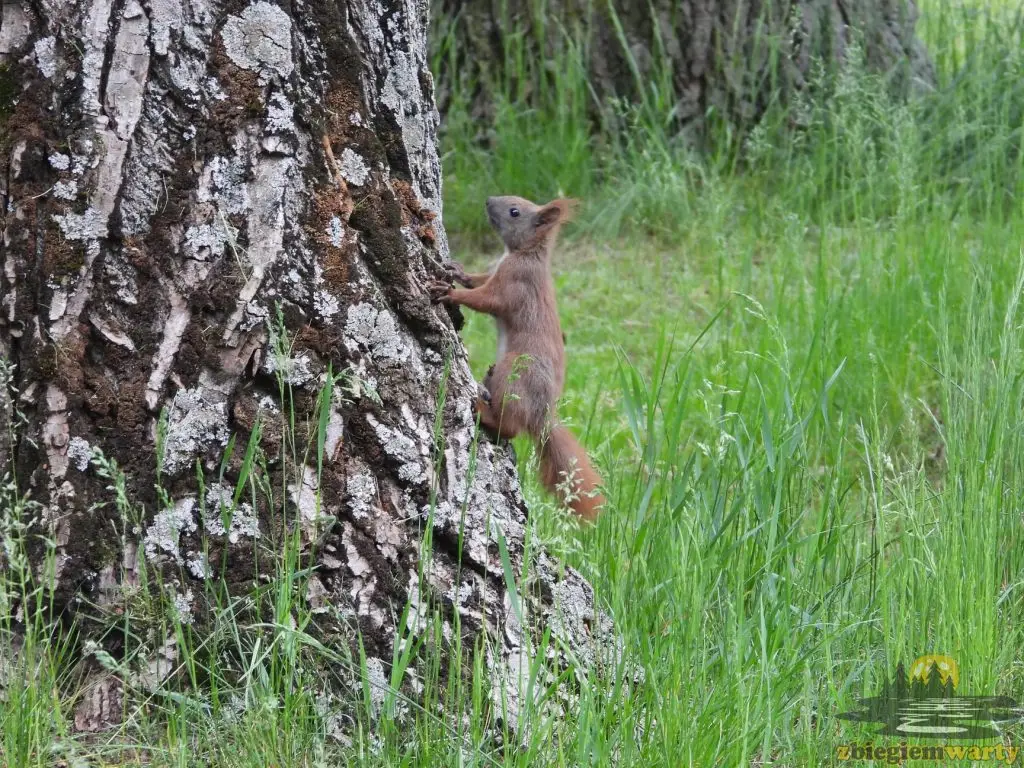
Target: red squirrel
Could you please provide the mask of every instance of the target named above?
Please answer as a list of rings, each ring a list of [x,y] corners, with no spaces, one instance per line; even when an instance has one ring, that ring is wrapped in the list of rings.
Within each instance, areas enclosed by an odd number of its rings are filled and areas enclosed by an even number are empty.
[[[498,438],[510,439],[525,431],[535,440],[540,458],[540,479],[545,488],[587,522],[594,520],[605,501],[597,489],[601,481],[576,438],[556,418],[556,403],[562,392],[565,374],[565,353],[550,265],[552,251],[560,225],[570,217],[576,201],[557,199],[541,207],[518,196],[489,197],[486,204],[489,221],[502,238],[506,252],[490,273],[468,274],[458,265],[453,265],[453,280],[467,287],[460,289],[443,282],[434,282],[429,287],[434,300],[465,307],[494,316],[498,328],[497,362],[489,371],[475,405],[483,427]]]

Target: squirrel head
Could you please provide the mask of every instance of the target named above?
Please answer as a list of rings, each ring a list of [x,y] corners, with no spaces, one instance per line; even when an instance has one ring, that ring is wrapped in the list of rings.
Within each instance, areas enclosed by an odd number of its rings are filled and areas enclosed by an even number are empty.
[[[488,217],[491,224],[501,237],[509,252],[520,251],[534,246],[551,243],[561,224],[570,218],[577,204],[575,200],[565,199],[556,199],[541,207],[521,197],[511,196],[488,197],[486,205]]]

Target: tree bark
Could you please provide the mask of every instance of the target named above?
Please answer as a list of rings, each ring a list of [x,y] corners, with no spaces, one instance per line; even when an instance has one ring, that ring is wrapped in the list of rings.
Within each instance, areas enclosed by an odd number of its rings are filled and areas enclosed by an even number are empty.
[[[296,525],[316,570],[305,595],[313,604],[330,607],[321,629],[337,642],[351,642],[358,627],[371,669],[387,668],[407,602],[411,630],[421,629],[431,608],[442,608],[447,638],[457,625],[465,635],[487,634],[495,703],[506,697],[515,718],[533,630],[547,624],[565,647],[586,658],[611,634],[587,583],[540,552],[529,584],[519,585],[528,628],[515,617],[497,541],[503,536],[514,574],[522,573],[526,507],[507,451],[484,440],[474,449],[473,380],[451,319],[430,301],[424,283],[441,275],[448,255],[442,219],[433,81],[427,66],[427,0],[297,0],[293,2],[177,0],[4,0],[0,24],[1,262],[0,353],[8,360],[2,457],[35,512],[23,522],[56,545],[54,604],[83,625],[83,598],[101,611],[118,603],[122,589],[137,582],[141,564],[158,571],[184,615],[202,616],[200,584],[228,562],[228,579],[241,591],[256,577],[255,562]],[[283,499],[239,502],[228,520],[222,514],[243,471],[241,457],[254,431],[265,459],[266,484],[287,490]],[[290,415],[281,409],[282,387],[293,406],[299,438],[324,437],[322,472],[313,454],[293,472],[282,439]],[[126,477],[128,498],[143,511],[139,528],[114,501],[101,456],[116,461]],[[325,423],[318,426],[315,402],[329,370],[347,372],[345,394],[335,393]],[[80,713],[79,728],[98,728],[120,711],[108,689]],[[432,525],[433,557],[420,561],[427,522]],[[38,545],[31,553],[38,571],[46,549]]]
[[[618,99],[633,103],[648,97],[651,83],[670,83],[676,102],[664,111],[676,128],[697,140],[706,133],[709,116],[743,126],[761,117],[776,94],[786,101],[807,87],[815,59],[827,65],[846,60],[852,43],[857,42],[870,70],[891,74],[895,88],[904,89],[934,84],[934,71],[923,44],[914,36],[918,10],[913,0],[626,0],[440,0],[433,5],[436,29],[435,46],[443,46],[446,55],[439,56],[439,103],[444,113],[455,87],[462,99],[472,85],[471,109],[482,120],[491,117],[495,84],[508,83],[517,93],[538,94],[557,52],[565,52],[569,40],[581,45],[583,63],[596,107]],[[525,71],[531,82],[519,82]]]

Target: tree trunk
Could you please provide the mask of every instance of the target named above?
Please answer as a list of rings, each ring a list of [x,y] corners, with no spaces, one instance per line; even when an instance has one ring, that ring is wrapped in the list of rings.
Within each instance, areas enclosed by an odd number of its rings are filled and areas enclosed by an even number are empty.
[[[22,521],[55,545],[54,605],[72,617],[86,601],[105,610],[139,577],[141,565],[158,570],[184,616],[202,614],[199,585],[227,561],[229,582],[243,591],[256,575],[256,561],[295,524],[317,569],[306,592],[309,600],[333,607],[335,641],[352,642],[356,625],[373,670],[388,666],[405,604],[414,630],[434,606],[446,612],[446,629],[489,636],[496,702],[506,697],[515,715],[524,658],[531,654],[531,630],[546,623],[566,646],[583,653],[608,626],[583,578],[541,554],[523,592],[530,630],[514,620],[497,539],[503,536],[514,574],[522,573],[526,507],[507,451],[484,441],[474,450],[473,380],[451,319],[430,301],[424,283],[441,275],[448,255],[442,221],[433,83],[426,61],[427,0],[388,5],[374,0],[313,0],[207,3],[200,0],[86,0],[64,3],[4,0],[0,30],[0,114],[3,278],[0,350],[8,362],[2,455],[33,512]],[[264,459],[257,467],[267,488],[287,488],[283,496],[231,502],[237,484],[246,485],[245,447],[254,433]],[[138,529],[115,499],[104,457],[116,461],[126,477],[128,498],[144,512]],[[87,700],[78,727],[99,728],[114,707]],[[321,413],[315,406],[330,371],[347,373]],[[434,550],[421,581],[421,546],[429,520]],[[288,448],[291,410],[300,448]],[[46,547],[30,551],[38,572]]]
[[[710,115],[742,126],[760,118],[776,94],[785,101],[806,88],[815,59],[827,64],[846,60],[851,44],[857,41],[869,69],[891,74],[895,87],[904,89],[935,82],[931,61],[914,31],[918,12],[914,0],[656,0],[637,2],[630,0],[440,0],[434,4],[436,46],[442,46],[446,55],[439,56],[439,101],[444,112],[456,87],[463,99],[468,86],[474,88],[470,109],[481,119],[490,118],[494,90],[501,82],[517,93],[536,93],[551,76],[551,67],[564,66],[568,41],[581,45],[582,62],[596,104],[609,105],[615,98],[634,102],[651,96],[651,83],[670,85],[676,102],[664,110],[676,127],[696,139],[703,135]]]

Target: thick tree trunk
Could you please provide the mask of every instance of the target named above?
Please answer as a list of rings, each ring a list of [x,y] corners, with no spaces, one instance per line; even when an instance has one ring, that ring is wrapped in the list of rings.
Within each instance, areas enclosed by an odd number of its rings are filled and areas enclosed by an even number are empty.
[[[442,606],[451,627],[491,637],[489,660],[514,713],[531,636],[513,617],[497,540],[504,537],[514,573],[521,573],[526,511],[513,465],[504,451],[483,440],[474,451],[473,382],[460,341],[444,311],[432,305],[423,285],[442,271],[448,252],[442,221],[433,83],[426,64],[427,0],[297,0],[293,2],[176,0],[4,0],[0,25],[0,134],[3,156],[0,351],[13,367],[5,397],[3,455],[19,486],[39,507],[31,525],[56,545],[56,605],[72,615],[84,597],[101,608],[117,603],[120,588],[137,579],[143,557],[177,596],[183,613],[200,610],[197,585],[225,558],[240,589],[255,576],[254,560],[294,520],[317,567],[307,596],[335,609],[337,637],[349,642],[357,625],[373,670],[387,666],[407,600],[414,629],[430,606]],[[521,585],[531,627],[547,623],[566,646],[584,652],[607,626],[585,581],[540,555],[531,588]],[[279,504],[241,502],[227,521],[221,513],[241,473],[241,455],[258,421],[269,487],[288,488]],[[282,448],[281,380],[292,392],[298,436],[323,436],[323,472],[314,453],[293,477]],[[138,534],[117,504],[97,458],[102,453],[124,469],[128,494],[146,510]],[[329,369],[349,372],[344,398],[336,394],[325,422],[318,425],[314,406]],[[80,717],[79,727],[100,727],[107,711],[100,696]],[[421,583],[421,547],[428,519],[432,521],[433,554]],[[222,477],[218,469],[231,439],[236,447]],[[433,425],[440,410],[440,444]]]
[[[915,34],[917,10],[914,0],[609,0],[440,0],[432,5],[436,26],[435,44],[444,46],[447,55],[440,57],[439,101],[446,110],[454,83],[475,86],[471,108],[481,119],[490,116],[494,83],[512,83],[518,92],[535,93],[541,82],[515,82],[525,72],[533,81],[549,73],[546,63],[571,40],[582,45],[582,53],[595,103],[608,104],[615,98],[636,102],[652,84],[670,82],[677,102],[669,110],[677,127],[695,137],[703,135],[709,114],[742,126],[761,116],[776,93],[786,100],[807,86],[815,59],[827,64],[845,60],[852,42],[861,46],[866,64],[872,70],[891,74],[897,88],[910,88],[935,81],[930,58]]]

